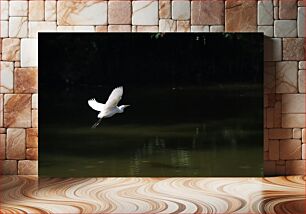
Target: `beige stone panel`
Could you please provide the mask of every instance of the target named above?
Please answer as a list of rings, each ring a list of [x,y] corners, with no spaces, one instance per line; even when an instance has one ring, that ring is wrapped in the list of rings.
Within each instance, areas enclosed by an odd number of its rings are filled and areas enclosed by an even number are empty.
[[[80,1],[74,0],[70,1],[62,0],[57,1],[57,24],[67,26],[72,25],[86,25],[84,26],[91,25],[107,25],[107,1],[95,0]]]
[[[299,64],[299,69],[305,70],[306,68],[306,61],[300,61]]]
[[[6,149],[6,134],[0,134],[0,158],[1,160],[5,159]]]
[[[306,59],[304,57],[305,45],[304,38],[283,38],[283,60],[295,60],[297,61]]]
[[[38,40],[33,38],[34,39],[25,38],[27,39],[21,39],[21,67],[38,67]]]
[[[285,62],[277,62],[276,65],[276,93],[296,93],[297,91],[297,72],[298,74],[297,67],[297,62],[293,61],[287,61]]]
[[[8,23],[10,22],[6,21],[0,21],[0,36],[1,38],[5,38],[9,36],[9,30]]]
[[[277,128],[275,129],[269,129],[268,131],[269,135],[269,139],[291,139],[292,137],[292,129]]]
[[[27,149],[26,150],[26,159],[29,160],[38,160],[38,149],[36,148],[29,148]]]
[[[95,32],[95,30],[94,26],[57,26],[57,32],[83,32],[81,33],[88,32]]]
[[[260,32],[264,33],[265,36],[269,37],[273,37],[274,33],[274,27],[272,26],[258,26],[257,31]]]
[[[1,61],[0,64],[0,93],[12,93],[13,91],[13,77],[14,75],[13,71],[14,67],[13,62],[7,62]]]
[[[158,32],[158,26],[136,26],[136,31],[139,32]]]
[[[38,129],[36,128],[28,128],[30,129],[26,129],[26,147],[29,148],[37,148],[38,146]]]
[[[301,175],[305,174],[305,165],[306,161],[304,160],[288,160],[290,161],[286,161],[286,175]]]
[[[44,12],[45,10],[45,3],[44,1],[36,0],[34,1],[29,1],[29,20],[34,21],[40,21],[44,20],[45,16]]]
[[[17,161],[15,160],[0,160],[0,175],[17,175]]]
[[[16,61],[20,60],[20,39],[14,38],[6,38],[2,40],[2,59],[8,61]]]
[[[25,1],[22,0],[18,1],[9,1],[9,16],[28,16],[28,1]]]
[[[297,17],[297,0],[279,0],[279,18],[282,19],[296,19]]]
[[[273,25],[273,4],[272,0],[262,0],[257,2],[258,6],[257,11],[257,21],[258,25]]]
[[[32,109],[38,109],[38,94],[33,94],[32,97]]]
[[[224,23],[224,16],[225,18],[224,12],[224,8],[225,6],[223,1],[215,0],[211,0],[209,1],[191,1],[191,24],[194,25],[223,25]]]
[[[266,113],[267,111],[266,118],[266,127],[269,128],[273,128],[274,126],[274,109],[272,108],[267,108]]]
[[[3,21],[1,20],[5,20],[7,21],[9,17],[8,12],[9,14],[9,2],[5,0],[1,0],[0,3],[0,20]]]
[[[57,30],[56,22],[55,21],[53,22],[34,21],[33,21],[30,21],[29,24],[29,37],[37,38],[39,32],[56,32]]]
[[[167,19],[171,18],[171,1],[169,0],[167,1],[159,1],[159,18],[162,19]]]
[[[188,21],[177,21],[177,32],[190,32],[190,22]]]
[[[28,18],[26,17],[10,17],[9,20],[9,37],[11,37],[24,38],[28,36]]]
[[[131,32],[131,25],[108,25],[108,32]]]
[[[297,37],[297,21],[295,20],[275,20],[274,23],[274,36],[277,37]]]
[[[195,25],[191,26],[191,32],[209,32],[209,26],[205,25],[207,26],[198,25]]]
[[[305,37],[305,12],[306,8],[304,7],[299,7],[298,10],[297,26],[298,30],[298,37]]]
[[[306,85],[305,78],[306,78],[305,74],[305,70],[299,70],[298,73],[298,89],[299,93],[305,93],[305,83]]]
[[[305,114],[283,114],[282,119],[282,127],[285,128],[305,128]]]
[[[21,160],[23,161],[18,161],[18,175],[37,175],[38,173],[38,161],[34,160]]]
[[[224,32],[225,28],[224,25],[214,25],[210,26],[210,32]]]
[[[296,139],[301,139],[302,137],[302,129],[300,128],[294,128],[293,131],[293,138]]]
[[[282,115],[281,111],[282,111],[281,101],[276,101],[274,109],[274,128],[280,128],[282,125]]]
[[[190,18],[190,1],[187,1],[176,0],[172,1],[172,19],[177,20],[189,20]]]
[[[96,26],[95,29],[96,32],[107,32],[108,26],[104,25],[106,26]]]
[[[282,113],[306,113],[305,104],[306,100],[305,99],[305,94],[284,94],[282,98]]]
[[[175,21],[171,19],[160,19],[159,22],[159,32],[176,32],[177,28],[177,26],[176,21]]]
[[[132,24],[135,25],[158,25],[158,12],[159,14],[158,7],[158,1],[133,1],[132,4]]]
[[[291,139],[287,140],[280,140],[280,159],[283,160],[297,160],[301,159],[301,144],[302,146],[301,140],[294,139]]]
[[[26,137],[25,130],[26,129],[16,128],[8,128],[7,131],[6,153],[6,158],[9,159],[15,159],[19,160],[21,159],[25,159],[25,147],[26,149],[25,142]]]
[[[304,127],[302,130],[302,143],[306,143],[306,130]]]
[[[109,1],[108,4],[108,24],[118,24],[122,25],[127,24],[131,24],[131,1]]]
[[[306,158],[306,144],[302,144],[302,159],[305,160]]]
[[[37,128],[38,126],[38,110],[32,110],[32,127]]]
[[[16,68],[15,71],[15,93],[37,93],[38,83],[38,73],[37,68]]]
[[[279,140],[269,140],[269,160],[279,160]]]
[[[275,63],[273,62],[265,62],[264,65],[264,93],[267,94],[271,93],[275,93]]]
[[[4,105],[3,94],[0,94],[0,127],[4,126],[3,125],[3,120],[4,110],[3,112],[4,109]]]
[[[23,128],[31,127],[31,94],[5,94],[4,97],[4,126],[7,127],[25,127]]]
[[[47,0],[46,2],[45,0],[45,20],[48,21],[56,21],[56,1],[51,0]]]
[[[0,126],[0,134],[5,134],[6,132],[6,128],[1,128]]]

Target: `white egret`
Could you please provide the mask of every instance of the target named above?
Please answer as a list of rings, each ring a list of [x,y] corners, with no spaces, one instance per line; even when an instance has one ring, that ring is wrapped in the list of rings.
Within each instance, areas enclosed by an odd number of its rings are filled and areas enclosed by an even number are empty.
[[[117,106],[122,97],[123,93],[123,88],[122,86],[114,89],[111,93],[106,103],[105,104],[97,102],[94,98],[89,100],[88,101],[89,106],[93,109],[100,112],[98,115],[99,120],[92,126],[92,128],[96,128],[99,124],[101,122],[102,118],[108,118],[113,116],[114,114],[119,113],[123,113],[125,108],[129,106],[130,105],[125,105]]]

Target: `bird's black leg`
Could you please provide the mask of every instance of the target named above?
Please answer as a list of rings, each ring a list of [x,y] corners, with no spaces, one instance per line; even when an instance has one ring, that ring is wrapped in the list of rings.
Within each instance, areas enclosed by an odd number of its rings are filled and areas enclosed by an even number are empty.
[[[100,119],[94,124],[93,124],[91,128],[96,128],[99,124],[101,122],[102,118],[98,118]]]

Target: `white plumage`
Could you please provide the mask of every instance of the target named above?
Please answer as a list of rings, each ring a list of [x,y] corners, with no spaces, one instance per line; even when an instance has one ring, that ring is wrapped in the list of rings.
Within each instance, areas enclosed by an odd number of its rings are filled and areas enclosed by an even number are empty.
[[[117,106],[121,99],[123,94],[123,88],[122,86],[114,89],[110,95],[106,103],[105,104],[97,102],[94,98],[89,100],[88,101],[89,106],[93,109],[100,112],[98,115],[99,120],[91,127],[94,128],[98,126],[102,119],[103,118],[107,118],[112,116],[117,113],[123,113],[125,108],[129,106],[130,105],[125,105]]]

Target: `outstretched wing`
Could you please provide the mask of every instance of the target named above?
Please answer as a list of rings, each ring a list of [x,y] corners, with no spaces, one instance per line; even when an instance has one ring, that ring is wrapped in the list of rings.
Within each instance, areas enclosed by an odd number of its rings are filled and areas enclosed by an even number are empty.
[[[108,108],[116,107],[120,100],[121,100],[123,93],[123,87],[121,86],[122,87],[118,87],[113,90],[108,99],[106,103],[105,102],[105,107]]]
[[[91,108],[97,111],[102,111],[103,107],[104,109],[104,104],[98,102],[94,99],[90,99],[89,101],[88,99],[88,103]]]

